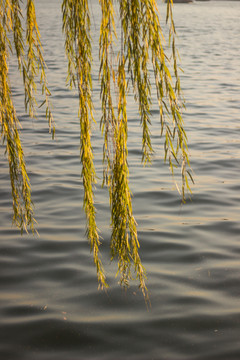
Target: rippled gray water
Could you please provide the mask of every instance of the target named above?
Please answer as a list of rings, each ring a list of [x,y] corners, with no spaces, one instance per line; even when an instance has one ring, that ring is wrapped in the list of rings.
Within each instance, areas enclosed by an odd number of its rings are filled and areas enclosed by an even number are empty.
[[[96,191],[98,222],[103,239],[102,252],[111,290],[106,293],[97,290],[96,274],[85,236],[85,217],[81,207],[83,191],[80,178],[79,147],[79,127],[77,117],[77,96],[65,89],[66,65],[61,34],[60,2],[56,0],[38,2],[38,15],[47,64],[57,126],[57,139],[53,143],[50,139],[46,122],[41,115],[38,121],[29,120],[23,113],[21,84],[12,69],[15,100],[23,123],[22,137],[32,185],[40,237],[22,236],[11,225],[11,202],[7,167],[1,152],[0,168],[0,358],[14,360],[62,360],[99,359],[213,360],[240,359],[240,220],[240,52],[239,40],[240,28],[240,2],[199,2],[174,6],[174,13],[179,37],[178,42],[183,68],[182,83],[187,105],[185,120],[195,178],[192,201],[183,206],[167,169],[162,160],[163,149],[159,134],[157,105],[153,102],[153,141],[156,151],[152,167],[141,168],[141,135],[136,107],[130,100],[129,113],[129,158],[135,215],[138,223],[142,259],[148,274],[148,286],[153,307],[147,312],[144,301],[134,282],[127,293],[122,292],[115,278],[116,264],[109,261],[109,212],[107,191],[101,188],[101,179]],[[94,133],[94,149],[98,174],[101,178],[102,143],[97,124]],[[97,58],[99,12],[97,1],[93,0],[92,9],[94,17],[93,36],[95,40],[94,51]],[[99,87],[96,62],[94,62],[94,88],[96,119],[100,119]],[[166,5],[160,4],[160,10],[164,13]]]

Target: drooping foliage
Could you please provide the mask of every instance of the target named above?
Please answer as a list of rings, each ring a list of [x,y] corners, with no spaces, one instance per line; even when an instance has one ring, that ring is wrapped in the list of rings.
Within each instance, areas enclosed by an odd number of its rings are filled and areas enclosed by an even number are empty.
[[[175,45],[175,29],[172,12],[172,1],[168,0],[166,21],[169,27],[168,46],[166,45],[159,19],[156,0],[98,0],[102,15],[99,38],[99,79],[101,87],[100,97],[102,104],[102,114],[100,124],[103,136],[103,183],[109,190],[112,235],[110,244],[112,259],[117,258],[121,284],[126,287],[130,284],[132,263],[144,296],[148,300],[148,294],[145,282],[146,274],[139,255],[139,246],[136,221],[133,215],[132,204],[132,196],[129,184],[128,151],[127,144],[128,135],[127,94],[132,91],[138,105],[140,125],[142,129],[142,164],[150,163],[153,152],[150,127],[151,123],[152,77],[153,72],[159,108],[161,134],[164,139],[164,160],[168,161],[172,174],[175,167],[179,166],[182,174],[182,198],[185,199],[185,188],[190,189],[188,179],[192,179],[188,155],[187,140],[181,112],[183,106]],[[19,132],[20,125],[13,102],[8,69],[10,57],[15,52],[18,62],[18,68],[22,75],[25,98],[25,107],[31,117],[35,117],[37,81],[39,81],[45,99],[41,105],[45,105],[49,128],[53,135],[55,131],[49,98],[50,94],[45,73],[46,66],[43,57],[39,31],[36,18],[34,0],[27,0],[25,14],[20,0],[0,0],[0,115],[2,144],[8,159],[13,203],[13,221],[21,230],[30,228],[34,232],[34,217],[29,179],[27,173]],[[82,167],[82,176],[84,191],[84,208],[87,220],[87,234],[97,271],[99,287],[107,287],[104,271],[99,252],[100,243],[96,220],[96,212],[94,204],[94,186],[96,179],[91,141],[92,124],[95,120],[92,99],[92,80],[91,17],[88,0],[62,0],[63,31],[65,36],[65,49],[68,61],[67,81],[69,86],[77,88],[79,103],[78,114],[80,126],[80,155]],[[120,31],[115,28],[116,12],[120,19]],[[26,25],[24,31],[22,24],[24,20]],[[119,46],[114,46],[117,41]]]
[[[1,137],[8,160],[13,202],[13,221],[22,231],[29,228],[34,232],[34,219],[29,178],[27,174],[23,151],[19,133],[20,124],[17,115],[13,102],[8,69],[10,56],[15,49],[19,71],[22,73],[25,97],[25,107],[31,117],[35,117],[36,97],[35,99],[36,88],[35,77],[40,73],[40,83],[45,96],[46,108],[46,113],[49,123],[49,127],[51,130],[52,115],[48,98],[50,94],[47,85],[45,70],[45,64],[43,59],[40,38],[35,12],[34,1],[28,0],[26,8],[26,32],[24,37],[22,22],[21,0],[0,0],[0,109],[1,131]]]

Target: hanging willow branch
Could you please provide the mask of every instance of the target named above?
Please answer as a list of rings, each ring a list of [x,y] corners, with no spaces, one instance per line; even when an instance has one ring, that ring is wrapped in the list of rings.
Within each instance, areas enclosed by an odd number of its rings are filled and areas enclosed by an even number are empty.
[[[39,74],[40,69],[40,82],[42,86],[42,92],[45,96],[46,108],[46,116],[48,119],[50,130],[52,125],[52,119],[51,106],[48,97],[50,93],[47,86],[47,82],[45,74],[45,65],[42,54],[40,36],[36,20],[34,2],[33,0],[27,0],[26,20],[27,24],[26,38],[25,40],[22,25],[22,12],[19,0],[0,0],[0,104],[1,138],[8,158],[13,204],[13,223],[20,228],[21,232],[29,228],[34,232],[36,231],[34,227],[35,219],[34,219],[29,178],[27,174],[23,151],[20,136],[20,123],[16,113],[12,98],[8,64],[11,55],[14,48],[18,62],[19,71],[22,73],[25,92],[25,107],[31,117],[34,117],[37,104],[35,97],[36,86],[35,79]],[[13,37],[13,44],[10,42]]]
[[[148,301],[148,293],[145,282],[146,274],[140,259],[137,226],[132,209],[132,196],[129,185],[128,150],[127,146],[128,132],[127,105],[127,94],[132,90],[138,106],[140,123],[142,130],[142,164],[151,163],[153,151],[151,139],[151,114],[152,92],[151,85],[154,81],[159,105],[161,135],[164,139],[164,160],[168,162],[172,175],[175,167],[180,166],[182,177],[182,197],[185,201],[185,187],[190,191],[189,178],[193,181],[190,171],[187,142],[181,110],[184,105],[182,98],[175,45],[175,28],[172,11],[172,0],[168,0],[166,20],[169,27],[169,45],[167,49],[159,19],[158,10],[155,0],[118,0],[115,5],[112,0],[99,0],[102,15],[100,27],[99,46],[99,58],[100,62],[99,77],[101,88],[100,94],[102,113],[100,124],[103,136],[103,159],[104,163],[103,182],[109,189],[112,234],[111,239],[111,251],[112,259],[117,258],[121,285],[127,287],[132,276],[131,268],[133,265],[141,290]],[[22,22],[23,17],[20,0],[0,0],[0,106],[1,138],[8,158],[13,202],[13,221],[21,230],[29,228],[34,232],[34,220],[29,179],[27,175],[23,152],[19,134],[20,124],[13,104],[8,69],[8,64],[13,48],[16,54],[19,70],[22,74],[25,94],[25,107],[31,117],[36,117],[36,80],[38,76],[45,99],[41,105],[45,104],[50,132],[55,132],[49,98],[50,94],[45,73],[45,65],[35,11],[34,0],[27,0],[25,17],[26,21],[26,32],[23,31]],[[104,271],[99,252],[100,243],[96,220],[93,191],[96,180],[91,140],[92,124],[95,120],[93,115],[91,66],[92,62],[91,35],[91,25],[88,0],[62,0],[63,30],[65,36],[65,49],[68,61],[68,69],[67,84],[77,89],[79,103],[78,114],[80,125],[80,153],[84,194],[83,203],[87,219],[87,234],[97,271],[98,282],[101,288],[107,287]],[[120,47],[114,50],[114,43],[118,36],[115,26],[115,7],[119,6],[120,28]]]
[[[93,114],[93,107],[91,95],[91,89],[92,85],[91,76],[91,63],[92,59],[91,50],[90,27],[90,19],[89,15],[88,2],[84,0],[75,1],[69,0],[64,0],[62,5],[63,17],[63,30],[66,36],[65,47],[66,53],[68,57],[68,79],[71,86],[76,86],[78,90],[79,100],[80,141],[80,152],[82,167],[82,174],[84,190],[84,207],[87,218],[87,236],[90,242],[91,248],[93,252],[94,260],[97,270],[97,274],[100,287],[107,286],[103,268],[99,255],[99,248],[100,242],[95,217],[94,197],[93,190],[93,185],[96,181],[91,142],[91,122],[94,121]]]
[[[100,67],[99,73],[101,84],[101,91],[100,96],[102,103],[102,115],[100,125],[104,136],[103,160],[106,165],[103,177],[103,184],[106,183],[109,187],[110,181],[109,173],[112,167],[112,155],[111,153],[115,145],[112,140],[114,139],[114,131],[116,123],[112,93],[112,88],[115,84],[115,73],[112,62],[113,48],[113,38],[116,37],[113,2],[112,0],[99,0],[102,12],[102,19],[100,29],[99,49]]]
[[[115,148],[112,171],[110,190],[110,198],[112,221],[112,232],[111,245],[112,257],[118,257],[118,270],[120,274],[120,284],[128,287],[131,276],[131,264],[133,261],[139,284],[146,300],[148,300],[148,294],[145,282],[146,275],[138,251],[139,245],[137,233],[136,222],[133,216],[132,209],[132,202],[128,179],[129,173],[127,158],[128,154],[127,145],[128,128],[127,123],[127,114],[126,110],[127,102],[127,86],[125,68],[125,58],[122,53],[119,58],[118,71],[118,75],[117,82],[119,95],[118,100],[118,116],[114,131],[114,136]]]
[[[1,8],[0,17],[0,70],[0,109],[1,131],[1,137],[2,141],[5,146],[5,152],[8,158],[13,204],[13,221],[23,232],[23,229],[27,230],[28,226],[34,232],[34,222],[29,179],[26,170],[23,152],[19,134],[19,122],[12,102],[10,84],[8,73],[9,47],[9,40],[7,36],[7,32],[12,24],[10,18],[5,16],[8,12],[9,8]]]

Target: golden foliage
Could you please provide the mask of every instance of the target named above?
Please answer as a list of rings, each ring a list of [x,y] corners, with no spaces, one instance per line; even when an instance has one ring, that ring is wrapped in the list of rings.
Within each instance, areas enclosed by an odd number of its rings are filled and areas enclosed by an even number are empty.
[[[164,151],[172,173],[175,167],[180,166],[182,174],[182,196],[185,201],[185,187],[190,190],[188,179],[193,181],[190,171],[186,169],[189,165],[187,142],[181,111],[183,106],[175,45],[175,29],[172,12],[172,1],[168,0],[166,21],[169,25],[169,47],[172,53],[167,57],[164,46],[165,42],[159,20],[157,6],[155,0],[118,0],[116,4],[119,8],[119,13],[121,28],[121,44],[114,57],[114,41],[117,37],[115,26],[115,16],[113,0],[99,0],[102,15],[99,40],[99,57],[100,61],[99,76],[101,87],[102,116],[100,123],[103,135],[103,157],[104,163],[103,182],[109,189],[112,234],[111,239],[111,250],[112,258],[117,258],[121,284],[128,287],[131,276],[132,263],[144,297],[148,301],[148,293],[145,282],[146,274],[140,260],[137,227],[132,210],[132,197],[129,185],[129,178],[127,141],[128,137],[127,94],[132,90],[139,109],[140,124],[142,128],[142,163],[150,163],[153,152],[150,129],[151,121],[151,87],[150,68],[154,75],[156,89],[159,106],[161,133],[165,140]],[[45,65],[35,11],[34,0],[27,0],[26,13],[26,27],[25,38],[21,22],[23,17],[20,0],[0,0],[0,105],[1,137],[8,158],[13,202],[13,221],[21,230],[29,228],[34,232],[34,222],[30,184],[26,169],[19,133],[20,124],[13,104],[8,69],[9,58],[13,47],[17,57],[19,70],[22,74],[25,96],[25,107],[31,117],[36,117],[36,80],[38,76],[45,99],[41,105],[45,105],[50,132],[55,132],[49,98],[50,94],[45,73]],[[87,234],[97,271],[99,287],[107,287],[104,271],[99,252],[100,241],[96,222],[93,190],[96,179],[91,141],[93,115],[91,65],[92,61],[91,36],[91,19],[87,0],[62,0],[63,31],[65,35],[65,49],[68,60],[68,72],[67,81],[70,87],[74,87],[78,90],[79,106],[78,114],[80,125],[80,153],[84,191],[84,207],[87,219]],[[113,95],[117,95],[117,101],[113,101]],[[115,70],[113,64],[117,64]]]

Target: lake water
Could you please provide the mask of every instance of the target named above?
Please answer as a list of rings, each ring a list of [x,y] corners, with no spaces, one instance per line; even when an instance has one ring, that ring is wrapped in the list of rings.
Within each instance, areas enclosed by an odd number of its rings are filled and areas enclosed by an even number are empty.
[[[121,290],[115,277],[117,264],[109,260],[109,244],[110,236],[108,195],[106,189],[101,189],[102,163],[102,141],[99,132],[100,107],[97,60],[93,65],[93,86],[97,124],[94,131],[93,139],[97,173],[99,177],[96,193],[97,219],[103,239],[102,256],[110,286],[107,292],[98,291],[95,271],[85,235],[85,216],[82,209],[83,190],[80,177],[81,168],[79,158],[79,126],[77,118],[77,96],[65,88],[66,67],[61,30],[61,5],[59,0],[37,1],[38,17],[48,70],[50,88],[53,94],[54,113],[57,126],[55,141],[51,141],[45,120],[40,112],[39,121],[29,119],[24,113],[21,84],[12,68],[13,91],[23,127],[22,136],[31,181],[40,237],[22,236],[11,225],[11,198],[9,188],[8,169],[1,150],[0,169],[0,358],[14,360],[118,360],[122,359],[133,360],[235,360],[240,359],[240,163],[240,2],[218,1],[174,5],[174,14],[178,35],[178,47],[184,72],[182,82],[187,108],[184,116],[195,179],[192,199],[182,206],[167,166],[163,164],[163,143],[159,136],[160,128],[156,102],[153,102],[152,134],[155,151],[152,167],[143,168],[141,164],[141,133],[136,106],[129,99],[129,149],[130,183],[134,198],[134,212],[138,225],[142,261],[147,270],[148,284],[152,307],[147,312],[142,295],[134,281],[127,293]],[[98,55],[99,4],[95,0],[90,3],[93,19],[94,57]],[[165,14],[165,5],[160,3],[160,13]]]

